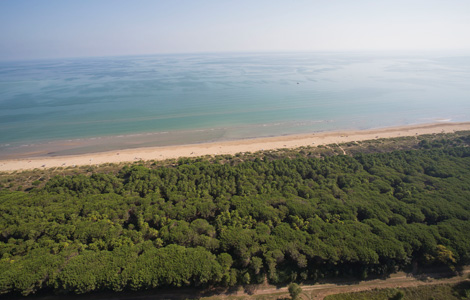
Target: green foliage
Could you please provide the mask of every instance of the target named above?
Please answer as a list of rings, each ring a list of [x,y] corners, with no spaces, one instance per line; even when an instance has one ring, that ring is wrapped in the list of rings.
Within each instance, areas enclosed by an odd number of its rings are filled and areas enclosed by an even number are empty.
[[[467,291],[470,291],[470,282],[465,281],[455,284],[446,284],[426,285],[414,287],[395,289],[386,288],[384,289],[378,289],[360,292],[356,292],[339,294],[326,296],[324,300],[372,300],[395,299],[402,299],[425,300],[433,299],[440,300],[459,300],[468,299]]]
[[[302,291],[301,287],[297,284],[295,283],[291,283],[288,287],[289,294],[292,300],[297,300],[302,292]]]
[[[403,291],[399,290],[398,291],[393,296],[388,299],[393,300],[400,300],[404,299],[405,294],[404,293]]]
[[[101,290],[137,290],[162,287],[200,286],[247,284],[260,283],[266,279],[273,284],[336,276],[355,276],[364,279],[372,275],[386,275],[414,264],[446,266],[452,270],[470,262],[470,147],[453,147],[450,140],[435,145],[423,143],[421,150],[369,154],[359,153],[355,156],[327,156],[323,158],[289,157],[269,155],[234,164],[205,161],[180,160],[176,165],[163,167],[125,166],[115,174],[95,173],[87,175],[59,176],[43,181],[30,191],[14,191],[0,190],[0,294],[19,293],[26,295],[42,290],[52,290],[56,292],[85,293]]]

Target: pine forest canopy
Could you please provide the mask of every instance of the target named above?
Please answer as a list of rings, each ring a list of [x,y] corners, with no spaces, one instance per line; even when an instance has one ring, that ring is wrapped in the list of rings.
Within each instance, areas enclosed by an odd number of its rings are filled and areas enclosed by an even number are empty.
[[[260,283],[267,280],[272,283],[284,283],[338,276],[359,276],[362,280],[372,275],[386,275],[414,264],[421,266],[445,266],[454,270],[470,261],[470,133],[439,139],[424,139],[412,150],[400,150],[371,153],[357,152],[353,156],[339,155],[316,157],[302,151],[293,156],[271,156],[267,153],[254,157],[233,157],[223,162],[204,159],[182,159],[172,166],[127,165],[115,173],[95,171],[88,175],[82,174],[53,177],[44,183],[33,182],[34,188],[23,191],[13,191],[2,183],[0,195],[0,293],[29,295],[39,291],[59,293],[85,293],[102,290],[116,291],[189,286],[202,287]]]

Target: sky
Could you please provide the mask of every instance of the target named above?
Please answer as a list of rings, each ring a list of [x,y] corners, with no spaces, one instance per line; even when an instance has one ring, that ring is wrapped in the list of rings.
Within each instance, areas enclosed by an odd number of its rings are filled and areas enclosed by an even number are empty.
[[[150,54],[167,53],[299,51],[378,51],[470,50],[470,0],[268,0],[138,0],[134,1],[128,0],[0,0],[0,60],[14,60],[52,58]]]

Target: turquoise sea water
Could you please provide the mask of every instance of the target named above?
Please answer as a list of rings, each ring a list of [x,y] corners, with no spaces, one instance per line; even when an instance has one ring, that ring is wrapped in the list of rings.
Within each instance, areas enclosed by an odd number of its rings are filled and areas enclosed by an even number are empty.
[[[68,59],[0,63],[0,158],[34,155],[58,155],[134,147],[192,143],[343,129],[360,129],[433,122],[437,120],[470,121],[470,54],[421,53],[407,54],[351,53],[273,53],[233,54],[192,54]]]

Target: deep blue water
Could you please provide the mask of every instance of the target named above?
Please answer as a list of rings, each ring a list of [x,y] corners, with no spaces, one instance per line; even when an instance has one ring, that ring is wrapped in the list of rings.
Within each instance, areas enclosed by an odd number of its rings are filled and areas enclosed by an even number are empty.
[[[470,121],[470,55],[431,54],[327,53],[271,53],[267,54],[197,54],[67,59],[0,63],[0,153],[28,152],[39,145],[54,145],[55,141],[75,141],[69,150],[73,152],[116,149],[126,147],[189,143],[341,129],[359,129],[432,122],[437,120]],[[89,148],[79,148],[81,141],[86,141]],[[97,141],[93,147],[92,139]]]

